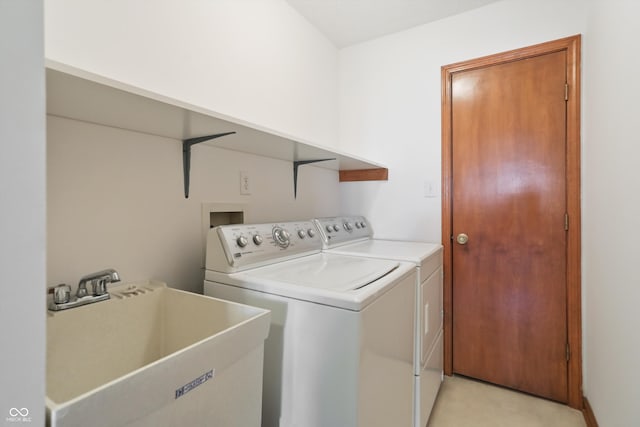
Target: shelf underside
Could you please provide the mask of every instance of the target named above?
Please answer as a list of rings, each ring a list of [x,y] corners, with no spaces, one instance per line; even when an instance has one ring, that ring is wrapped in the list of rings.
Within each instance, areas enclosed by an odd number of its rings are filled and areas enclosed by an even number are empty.
[[[216,147],[294,162],[331,158],[336,159],[317,163],[317,167],[343,171],[379,170],[378,174],[355,174],[355,181],[358,176],[375,178],[387,175],[384,166],[331,149],[300,141],[288,136],[174,100],[60,64],[49,62],[47,70],[47,114],[174,139],[180,141],[205,135],[231,132],[235,134],[203,143]]]

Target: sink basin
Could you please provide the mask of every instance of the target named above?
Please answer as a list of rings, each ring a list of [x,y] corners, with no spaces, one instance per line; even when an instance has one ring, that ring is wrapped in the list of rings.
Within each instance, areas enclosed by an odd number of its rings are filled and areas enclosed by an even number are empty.
[[[227,426],[259,426],[261,417],[263,346],[269,327],[269,311],[170,288],[160,281],[110,286],[110,300],[57,312],[47,312],[47,380],[46,387],[47,425],[52,427],[75,426],[87,427],[204,425]]]

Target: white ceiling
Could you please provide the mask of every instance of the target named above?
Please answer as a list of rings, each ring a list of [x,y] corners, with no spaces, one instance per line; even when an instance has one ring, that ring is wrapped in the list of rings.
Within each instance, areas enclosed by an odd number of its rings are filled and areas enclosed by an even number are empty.
[[[489,4],[499,0],[285,0],[332,41],[336,46],[340,48],[437,20]]]

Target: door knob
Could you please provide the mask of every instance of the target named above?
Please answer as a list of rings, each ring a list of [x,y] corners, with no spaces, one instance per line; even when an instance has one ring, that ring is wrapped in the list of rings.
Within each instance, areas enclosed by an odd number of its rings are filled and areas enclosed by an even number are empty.
[[[461,233],[457,235],[456,240],[458,244],[463,245],[467,244],[467,243],[469,239],[468,235],[463,233]]]

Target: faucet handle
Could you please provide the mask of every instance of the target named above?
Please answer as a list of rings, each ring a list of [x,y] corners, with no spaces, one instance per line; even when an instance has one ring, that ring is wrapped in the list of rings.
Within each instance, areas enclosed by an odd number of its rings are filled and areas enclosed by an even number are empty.
[[[69,285],[63,284],[58,284],[54,289],[53,295],[53,299],[54,303],[59,304],[64,304],[70,302],[71,289]]]
[[[107,285],[110,281],[109,280],[104,278],[100,278],[92,281],[92,292],[94,296],[96,296],[103,295],[107,293]]]
[[[87,282],[90,282],[92,287],[92,296],[101,296],[107,294],[106,284],[109,283],[120,282],[120,275],[113,269],[107,269],[84,276],[79,281],[77,293],[77,297],[80,298],[87,296],[88,292],[86,286]]]

